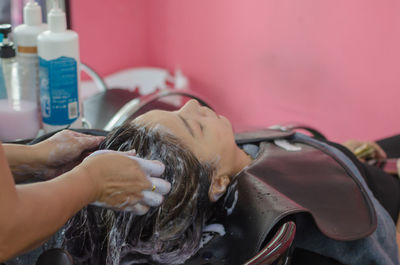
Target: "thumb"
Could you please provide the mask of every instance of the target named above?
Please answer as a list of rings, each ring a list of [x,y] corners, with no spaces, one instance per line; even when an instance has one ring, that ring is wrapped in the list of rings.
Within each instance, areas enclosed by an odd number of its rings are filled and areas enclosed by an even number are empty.
[[[134,149],[131,150],[123,152],[123,154],[130,156],[136,156],[136,150]]]
[[[86,137],[78,137],[76,138],[82,145],[85,149],[93,149],[99,146],[102,141],[103,141],[105,137],[101,136],[88,136]]]

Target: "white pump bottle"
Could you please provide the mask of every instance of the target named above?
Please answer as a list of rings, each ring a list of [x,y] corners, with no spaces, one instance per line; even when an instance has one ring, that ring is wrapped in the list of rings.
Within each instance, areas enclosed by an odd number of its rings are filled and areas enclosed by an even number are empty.
[[[48,14],[48,20],[49,30],[43,32],[37,37],[38,45],[39,67],[40,99],[43,125],[43,129],[48,132],[68,127],[81,127],[82,125],[80,114],[79,86],[80,78],[79,42],[77,33],[67,29],[65,13],[59,8],[56,0],[53,0],[53,7]]]
[[[24,94],[25,99],[39,104],[39,99],[38,66],[37,43],[37,36],[43,31],[47,30],[47,25],[42,23],[42,14],[41,7],[33,0],[29,0],[29,2],[24,6],[23,15],[24,24],[17,26],[13,32],[15,42],[17,50],[18,76],[21,93]]]

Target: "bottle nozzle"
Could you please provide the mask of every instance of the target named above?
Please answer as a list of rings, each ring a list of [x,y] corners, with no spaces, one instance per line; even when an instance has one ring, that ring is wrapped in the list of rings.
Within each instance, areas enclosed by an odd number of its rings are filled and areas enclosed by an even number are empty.
[[[29,0],[29,1],[25,6],[23,10],[24,23],[28,25],[40,25],[42,22],[42,17],[41,8],[35,0]]]
[[[6,42],[8,42],[8,38],[9,32],[10,34],[12,30],[12,26],[9,24],[3,24],[1,25],[0,26],[0,32],[3,36],[3,43]]]
[[[59,4],[58,0],[53,0],[53,8],[55,9],[59,9],[60,7],[59,8]]]

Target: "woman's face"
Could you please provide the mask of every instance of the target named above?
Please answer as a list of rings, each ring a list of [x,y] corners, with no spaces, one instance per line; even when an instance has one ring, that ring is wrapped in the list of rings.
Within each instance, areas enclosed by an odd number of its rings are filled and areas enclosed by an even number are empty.
[[[170,111],[154,110],[146,113],[136,118],[133,122],[152,126],[161,125],[160,130],[164,129],[183,141],[183,142],[195,155],[201,161],[214,162],[217,166],[217,170],[223,169],[225,174],[232,175],[236,169],[232,169],[236,161],[237,152],[240,150],[235,143],[234,136],[230,122],[225,117],[218,115],[210,109],[201,105],[195,100],[189,100],[180,110],[171,112]]]

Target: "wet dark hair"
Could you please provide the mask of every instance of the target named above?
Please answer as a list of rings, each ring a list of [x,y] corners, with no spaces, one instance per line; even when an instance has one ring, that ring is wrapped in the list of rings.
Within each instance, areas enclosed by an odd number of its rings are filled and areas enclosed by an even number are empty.
[[[200,246],[203,225],[212,214],[214,207],[208,199],[208,191],[210,184],[210,179],[216,168],[210,163],[201,163],[189,149],[178,139],[169,133],[156,128],[150,128],[132,123],[127,123],[109,133],[99,148],[124,151],[135,149],[138,156],[143,158],[162,161],[165,165],[165,170],[161,178],[165,179],[172,184],[172,189],[160,207],[150,209],[148,213],[142,216],[136,216],[128,212],[121,212],[90,206],[85,208],[69,221],[66,227],[64,245],[74,258],[77,264],[105,264],[109,265],[124,264],[180,264],[197,252]]]

